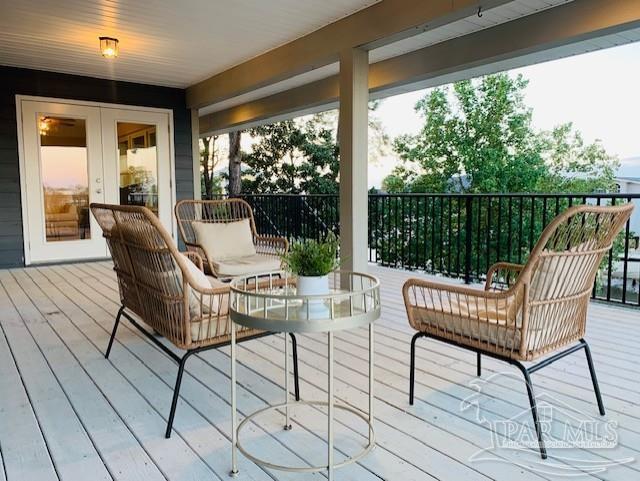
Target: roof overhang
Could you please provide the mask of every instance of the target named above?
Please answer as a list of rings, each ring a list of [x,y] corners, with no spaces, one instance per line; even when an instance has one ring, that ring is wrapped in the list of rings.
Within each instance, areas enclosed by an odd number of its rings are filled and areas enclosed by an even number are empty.
[[[319,29],[307,35],[193,85],[187,89],[187,105],[191,108],[199,108],[237,96],[275,82],[337,62],[341,51],[355,47],[370,49],[382,46],[420,33],[474,14],[479,8],[488,9],[512,2],[510,0],[383,0],[378,3]]]
[[[518,19],[372,64],[369,73],[369,87],[372,98],[380,98],[411,90],[444,84],[454,81],[576,54],[599,48],[593,39],[607,37],[614,39],[613,44],[634,41],[640,28],[640,3],[636,0],[575,0],[569,3]],[[328,109],[337,106],[339,91],[337,74],[225,109],[200,116],[200,134],[218,133],[249,127],[294,116]],[[622,34],[635,31],[634,35]]]

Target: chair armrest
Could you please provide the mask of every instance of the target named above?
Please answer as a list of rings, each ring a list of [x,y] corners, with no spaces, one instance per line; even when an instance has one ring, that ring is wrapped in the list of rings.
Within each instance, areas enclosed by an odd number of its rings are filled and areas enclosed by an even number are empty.
[[[193,252],[199,255],[202,260],[203,264],[203,269],[205,273],[212,275],[217,277],[217,273],[210,259],[207,257],[206,252],[202,246],[198,244],[194,243],[189,243],[185,242],[188,252]]]
[[[498,262],[491,266],[488,271],[484,288],[487,291],[503,291],[508,289],[514,285],[525,266],[520,264],[504,262]]]
[[[463,318],[477,322],[496,322],[488,320],[497,317],[507,316],[502,321],[509,323],[516,322],[511,317],[512,312],[509,308],[516,299],[517,293],[510,290],[502,291],[485,290],[468,286],[451,284],[414,278],[410,278],[403,285],[403,296],[410,323],[415,328],[412,317],[413,308],[423,308],[444,314]]]
[[[202,256],[195,251],[192,251],[188,250],[180,253],[182,254],[191,260],[200,270],[204,272],[204,265]]]
[[[267,236],[258,235],[254,236],[254,241],[256,252],[261,254],[282,255],[286,253],[289,245],[288,240],[284,237]]]
[[[406,307],[415,307],[438,304],[441,305],[452,300],[456,300],[459,303],[464,300],[469,300],[485,302],[504,301],[515,296],[507,291],[489,291],[463,285],[452,284],[415,278],[410,278],[403,284],[403,295]],[[412,290],[414,294],[412,298]]]
[[[522,334],[521,316],[518,309],[521,292],[520,287],[502,291],[489,290],[412,278],[406,281],[403,287],[403,295],[409,324],[415,330],[448,339],[455,343],[503,355],[512,356],[515,352],[524,355],[526,335]]]
[[[186,334],[190,340],[188,344],[191,348],[195,346],[210,345],[221,342],[228,342],[232,327],[236,329],[237,334],[242,338],[248,335],[260,334],[260,331],[230,322],[231,291],[229,284],[209,289],[201,289],[191,285],[200,305],[195,309],[190,308],[192,315],[189,321]],[[295,279],[289,278],[273,278],[269,280],[263,280],[256,277],[253,283],[246,286],[250,291],[251,288],[260,289],[291,284],[295,284]]]

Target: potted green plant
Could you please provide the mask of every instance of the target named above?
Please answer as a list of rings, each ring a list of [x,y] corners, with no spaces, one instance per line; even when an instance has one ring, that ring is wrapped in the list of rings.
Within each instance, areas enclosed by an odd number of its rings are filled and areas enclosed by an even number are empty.
[[[339,266],[338,255],[339,241],[333,233],[329,232],[323,240],[306,239],[293,242],[290,247],[288,253],[282,256],[284,266],[291,272],[297,276],[297,291],[299,295],[320,295],[329,293],[328,274]]]

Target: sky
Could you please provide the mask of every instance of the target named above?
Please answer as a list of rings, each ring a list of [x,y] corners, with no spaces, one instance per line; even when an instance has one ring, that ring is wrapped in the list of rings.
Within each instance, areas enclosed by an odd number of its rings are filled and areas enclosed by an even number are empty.
[[[537,130],[549,130],[560,123],[573,122],[575,128],[581,131],[586,142],[591,142],[599,138],[608,152],[622,159],[640,157],[640,43],[635,43],[512,70],[513,75],[520,73],[530,81],[525,94],[525,103],[533,109],[532,126]],[[414,112],[414,105],[427,91],[421,90],[385,99],[376,112],[391,139],[403,133],[417,133],[424,121]],[[369,166],[369,186],[380,186],[381,179],[393,169],[397,162],[393,156],[388,156],[375,165]],[[624,175],[640,177],[640,159],[637,164],[624,166]]]

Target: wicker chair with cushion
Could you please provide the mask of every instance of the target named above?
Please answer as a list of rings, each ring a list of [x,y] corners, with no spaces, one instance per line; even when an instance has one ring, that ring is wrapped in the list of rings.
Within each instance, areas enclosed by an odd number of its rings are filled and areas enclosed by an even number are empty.
[[[288,251],[288,241],[285,237],[262,236],[257,233],[252,208],[246,201],[236,198],[219,200],[182,200],[176,204],[175,211],[181,237],[188,250],[197,253],[204,259],[206,271],[219,278],[226,278],[280,270],[280,255]]]
[[[524,376],[542,457],[547,458],[542,436],[530,374],[569,354],[581,349],[585,351],[600,413],[605,413],[588,344],[584,339],[588,306],[596,275],[602,259],[629,218],[633,209],[631,203],[619,206],[600,207],[585,205],[573,207],[558,216],[546,227],[525,265],[498,263],[489,269],[484,290],[465,286],[446,284],[419,279],[408,279],[404,285],[403,294],[409,323],[417,332],[411,341],[410,366],[410,404],[414,403],[415,343],[419,337],[429,337],[477,352],[477,375],[481,374],[481,353],[517,366]],[[551,355],[533,366],[525,367],[522,362],[536,360],[545,355]]]
[[[145,207],[91,204],[90,208],[102,229],[111,253],[118,281],[121,303],[106,353],[109,357],[121,317],[125,317],[145,335],[179,365],[178,373],[165,437],[170,437],[185,363],[191,355],[213,348],[217,348],[230,344],[231,324],[228,311],[230,290],[228,285],[215,278],[204,275],[202,259],[196,252],[179,253],[171,237],[153,213]],[[187,350],[181,358],[156,336],[141,326],[141,321],[178,348]],[[238,327],[237,334],[238,340],[247,340],[262,336],[264,332]],[[295,394],[299,400],[296,338],[292,334],[293,346]]]

